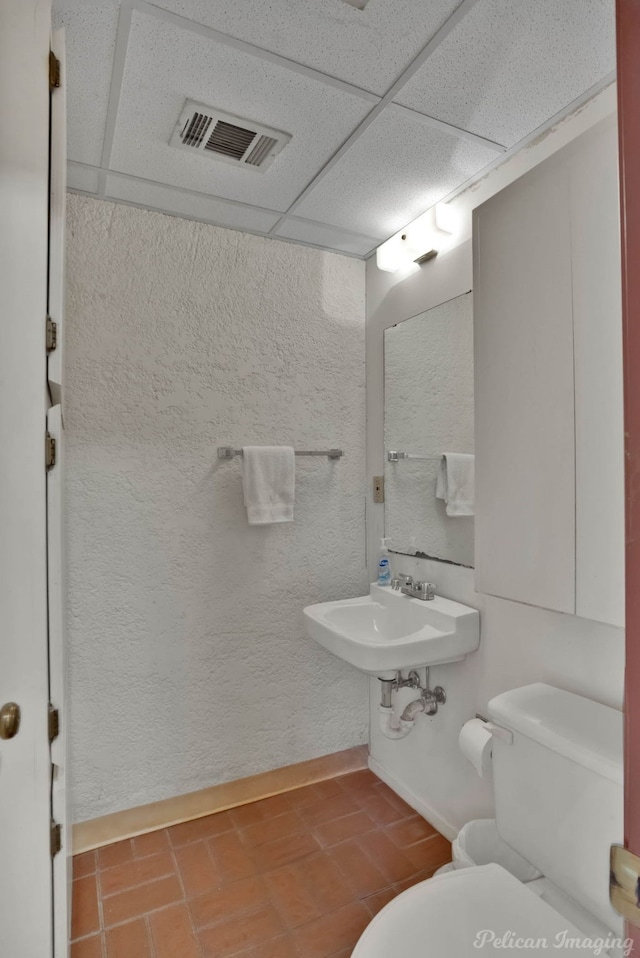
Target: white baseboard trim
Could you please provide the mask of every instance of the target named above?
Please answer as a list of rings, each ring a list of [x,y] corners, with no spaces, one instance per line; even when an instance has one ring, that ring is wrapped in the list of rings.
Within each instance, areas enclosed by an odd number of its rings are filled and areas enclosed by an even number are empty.
[[[369,755],[368,764],[371,771],[376,775],[444,836],[450,841],[454,841],[460,829],[437,812],[426,802],[417,796],[378,762]]]

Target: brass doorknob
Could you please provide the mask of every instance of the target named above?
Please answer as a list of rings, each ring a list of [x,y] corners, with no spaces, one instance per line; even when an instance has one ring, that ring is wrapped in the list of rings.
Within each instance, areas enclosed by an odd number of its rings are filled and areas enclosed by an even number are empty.
[[[21,715],[21,711],[19,705],[13,702],[8,702],[0,708],[0,739],[11,739],[18,733],[20,725]]]

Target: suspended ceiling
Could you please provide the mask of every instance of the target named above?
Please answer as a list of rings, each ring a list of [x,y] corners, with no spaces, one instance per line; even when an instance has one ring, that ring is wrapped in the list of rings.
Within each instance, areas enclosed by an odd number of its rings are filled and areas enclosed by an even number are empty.
[[[434,203],[444,199],[519,148],[530,137],[611,83],[615,66],[614,0],[375,0],[353,5],[350,0],[187,0],[54,0],[54,25],[66,27],[69,189],[233,228],[363,256]],[[186,98],[292,134],[290,142],[263,173],[168,146]]]

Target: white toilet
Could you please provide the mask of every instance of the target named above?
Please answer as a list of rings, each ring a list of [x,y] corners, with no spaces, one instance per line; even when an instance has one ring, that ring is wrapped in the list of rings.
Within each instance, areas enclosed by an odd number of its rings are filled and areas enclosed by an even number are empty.
[[[493,766],[497,827],[500,838],[545,876],[525,884],[497,863],[448,871],[410,888],[388,904],[368,925],[352,954],[352,958],[465,958],[507,952],[535,957],[538,953],[586,955],[623,955],[624,925],[609,903],[609,845],[623,841],[623,807],[622,714],[616,710],[544,684],[534,684],[499,695],[489,703],[488,712],[494,726]]]

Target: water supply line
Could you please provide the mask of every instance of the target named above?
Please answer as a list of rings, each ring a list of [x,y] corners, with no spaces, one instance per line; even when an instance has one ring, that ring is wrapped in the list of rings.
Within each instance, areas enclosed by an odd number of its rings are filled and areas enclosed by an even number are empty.
[[[430,716],[434,715],[438,712],[438,707],[446,702],[446,695],[444,689],[440,686],[436,686],[432,691],[429,687],[429,669],[427,666],[424,687],[416,670],[411,670],[406,680],[399,670],[394,679],[378,679],[381,683],[381,701],[379,707],[379,725],[381,733],[390,740],[396,740],[404,738],[410,733],[415,726],[415,720],[418,715],[423,713]],[[393,705],[393,693],[403,687],[411,687],[420,691],[420,696],[406,705],[398,721]]]

